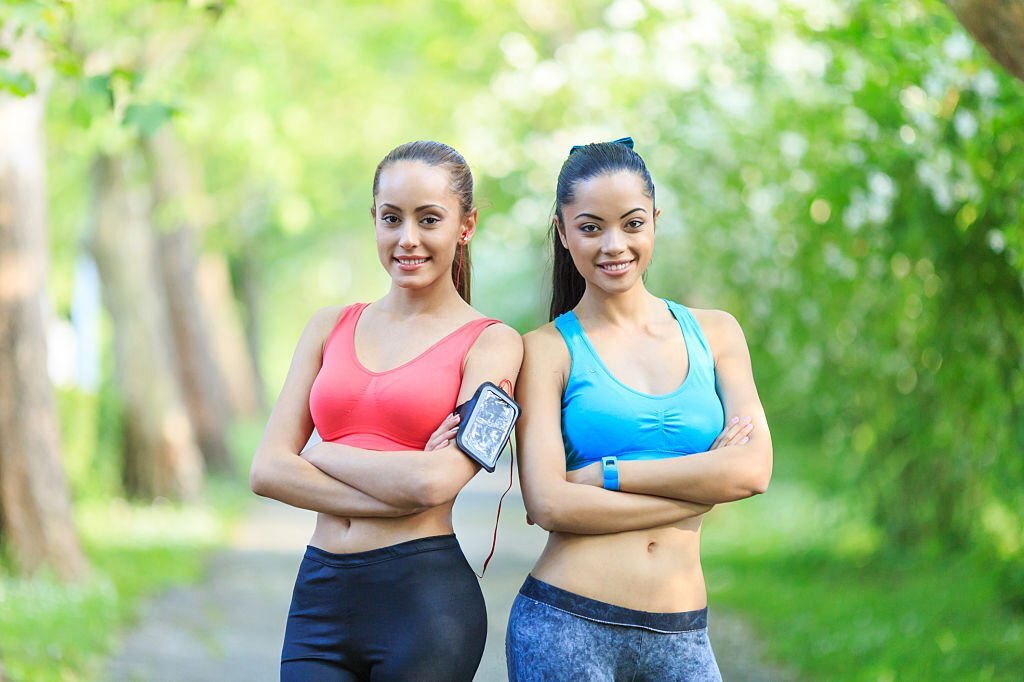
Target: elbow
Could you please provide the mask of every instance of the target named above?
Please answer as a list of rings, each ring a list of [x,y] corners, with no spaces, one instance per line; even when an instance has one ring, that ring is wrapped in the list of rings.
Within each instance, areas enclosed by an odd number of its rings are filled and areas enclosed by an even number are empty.
[[[559,508],[550,500],[546,500],[533,501],[527,505],[527,511],[529,519],[538,526],[549,532],[560,532],[565,530],[564,525],[564,520],[559,512]]]
[[[770,457],[762,464],[753,468],[747,481],[745,486],[750,496],[764,494],[768,489],[772,473],[772,461]]]
[[[268,496],[267,486],[268,484],[266,478],[261,469],[254,464],[250,469],[249,478],[249,483],[251,491],[256,495],[264,497]]]
[[[257,455],[250,469],[249,476],[249,483],[251,491],[255,494],[262,497],[273,497],[271,492],[273,477],[268,470],[267,464]]]
[[[409,487],[403,497],[408,504],[417,508],[425,509],[440,506],[452,500],[458,491],[453,491],[445,478],[426,470],[423,475],[417,478],[414,484]]]

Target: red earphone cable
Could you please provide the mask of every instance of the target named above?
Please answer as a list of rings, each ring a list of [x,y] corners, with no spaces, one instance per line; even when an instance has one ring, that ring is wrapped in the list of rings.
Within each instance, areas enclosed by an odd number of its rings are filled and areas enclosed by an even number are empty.
[[[514,448],[510,438],[509,445],[510,457],[509,480],[508,486],[499,499],[492,541],[492,546],[490,552],[485,560],[481,571],[478,575],[482,580],[488,565],[496,550],[496,543],[502,503],[505,497],[512,487],[514,479]],[[499,387],[510,395],[512,394],[512,385],[510,380],[504,379],[499,383]]]

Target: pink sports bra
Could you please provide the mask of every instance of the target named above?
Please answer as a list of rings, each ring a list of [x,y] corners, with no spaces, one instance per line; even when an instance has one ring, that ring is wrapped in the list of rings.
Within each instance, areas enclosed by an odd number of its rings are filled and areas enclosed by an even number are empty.
[[[500,321],[492,318],[481,318],[469,321],[441,339],[415,358],[393,369],[383,372],[375,372],[365,368],[357,358],[354,346],[355,329],[362,312],[370,304],[358,303],[345,307],[324,345],[322,366],[311,388],[309,402],[312,419],[322,439],[372,450],[422,450],[431,434],[454,409],[461,385],[464,360],[476,340],[485,328]]]

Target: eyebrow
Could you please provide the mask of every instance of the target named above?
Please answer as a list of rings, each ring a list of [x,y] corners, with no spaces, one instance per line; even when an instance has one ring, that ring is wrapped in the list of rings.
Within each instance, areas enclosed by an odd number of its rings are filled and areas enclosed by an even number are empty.
[[[417,207],[413,212],[420,212],[432,208],[436,208],[446,213],[449,211],[444,206],[437,204],[428,204]],[[401,211],[401,207],[388,203],[384,203],[380,205],[380,209],[389,208],[400,211]]]
[[[576,216],[576,220],[582,217],[585,217],[600,221],[605,220],[599,216],[593,214],[587,213],[581,213]],[[620,220],[635,212],[640,211],[647,212],[643,207],[638,207],[628,211],[619,217]]]

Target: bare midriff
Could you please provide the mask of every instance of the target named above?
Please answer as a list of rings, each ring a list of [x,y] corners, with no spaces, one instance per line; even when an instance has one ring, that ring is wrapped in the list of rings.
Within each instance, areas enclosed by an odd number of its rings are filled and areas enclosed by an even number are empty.
[[[531,573],[536,578],[560,588],[592,599],[636,610],[651,612],[677,612],[701,609],[707,605],[706,589],[699,555],[701,517],[658,528],[603,535],[580,535],[552,532],[541,556]]]
[[[452,534],[452,509],[454,501],[416,514],[394,518],[373,518],[367,517],[349,518],[323,513],[318,514],[316,527],[308,544],[332,553],[351,553],[371,550],[425,537]]]

